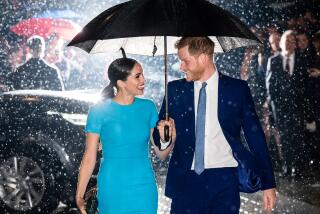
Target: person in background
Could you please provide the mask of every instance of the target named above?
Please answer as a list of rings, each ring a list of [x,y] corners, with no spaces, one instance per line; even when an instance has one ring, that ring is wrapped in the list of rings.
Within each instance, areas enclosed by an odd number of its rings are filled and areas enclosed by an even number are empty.
[[[24,43],[15,43],[10,46],[10,51],[8,57],[8,61],[10,65],[11,69],[10,72],[13,72],[26,61],[26,48]]]
[[[60,91],[64,90],[64,86],[60,74],[57,69],[53,67],[46,63],[43,59],[43,54],[45,47],[44,39],[39,36],[31,36],[27,41],[27,45],[31,58],[26,61],[25,63],[20,66],[13,72],[9,75],[8,79],[11,90],[37,89],[48,90],[53,90]]]
[[[70,75],[70,67],[66,59],[64,54],[67,49],[64,44],[64,40],[60,38],[57,34],[53,33],[46,40],[46,46],[44,59],[51,65],[55,67],[59,70],[64,85],[66,85]]]
[[[3,92],[8,90],[8,87],[6,83],[6,77],[11,70],[11,67],[8,61],[8,58],[10,46],[8,42],[5,37],[1,36],[0,37],[0,76],[0,92]]]
[[[306,32],[304,31],[298,31],[296,36],[297,42],[297,51],[300,52],[301,55],[306,58],[308,64],[307,65],[309,68],[312,62],[314,54],[315,56],[315,51],[313,46]]]
[[[275,170],[280,171],[279,175],[283,175],[281,171],[284,160],[282,149],[283,150],[281,142],[279,130],[273,125],[272,118],[270,121],[272,110],[272,104],[268,98],[267,96],[266,99],[263,105],[263,128],[266,136],[266,140],[269,146],[269,148],[273,148],[272,145],[272,141],[273,143],[274,141],[277,152],[276,153],[272,153],[272,159],[274,164]],[[277,29],[275,29],[269,32],[269,40],[268,40],[270,48],[270,52],[269,52],[268,56],[266,56],[267,61],[271,58],[279,54],[280,54],[280,46],[279,46],[281,34],[279,33]],[[266,87],[265,80],[264,78],[264,84],[266,89]],[[267,69],[265,66],[265,74]],[[266,74],[265,77],[266,79]]]
[[[291,30],[287,30],[281,35],[280,43],[281,53],[270,58],[268,62],[267,75],[267,86],[268,98],[270,101],[272,108],[272,112],[270,120],[271,124],[279,130],[284,158],[283,175],[291,177],[300,177],[296,175],[303,173],[302,162],[305,162],[305,144],[306,144],[304,135],[307,100],[306,91],[308,78],[307,67],[307,61],[296,49],[296,41],[295,32]]]
[[[315,33],[312,39],[312,42],[314,46],[316,51],[316,55],[314,57],[309,69],[309,77],[308,88],[307,92],[311,108],[311,112],[310,117],[307,124],[306,123],[306,128],[310,143],[311,159],[311,164],[312,170],[309,171],[314,174],[312,177],[313,180],[311,182],[319,188],[320,160],[319,156],[320,150],[320,31]]]
[[[279,32],[275,31],[273,32],[269,35],[269,40],[270,48],[271,48],[269,57],[276,55],[280,53],[280,48],[279,44],[281,35],[280,34]]]

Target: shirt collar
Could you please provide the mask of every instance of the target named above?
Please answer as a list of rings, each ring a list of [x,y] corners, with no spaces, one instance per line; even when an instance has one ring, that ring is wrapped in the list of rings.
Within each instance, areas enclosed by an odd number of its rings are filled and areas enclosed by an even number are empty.
[[[293,52],[293,53],[289,55],[289,57],[283,55],[283,53],[280,54],[284,57],[282,58],[286,59],[289,58],[291,62],[294,58],[295,54],[295,52]]]
[[[294,60],[295,52],[293,52],[289,57],[291,61]]]
[[[209,78],[206,82],[207,83],[207,87],[210,87],[216,85],[218,82],[219,77],[217,69],[215,71]],[[201,88],[202,84],[202,82],[200,81],[195,81],[195,84],[197,88]]]

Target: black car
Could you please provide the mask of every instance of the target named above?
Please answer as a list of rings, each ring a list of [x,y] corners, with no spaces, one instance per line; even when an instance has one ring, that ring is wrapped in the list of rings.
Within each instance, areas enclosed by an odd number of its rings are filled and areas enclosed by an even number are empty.
[[[93,94],[77,92],[58,92],[35,90],[25,91],[19,91],[7,92],[0,95],[0,207],[1,213],[51,213],[57,206],[60,201],[68,205],[74,204],[74,200],[78,171],[85,147],[85,136],[84,127],[89,108],[98,98]],[[94,179],[91,179],[94,185]]]

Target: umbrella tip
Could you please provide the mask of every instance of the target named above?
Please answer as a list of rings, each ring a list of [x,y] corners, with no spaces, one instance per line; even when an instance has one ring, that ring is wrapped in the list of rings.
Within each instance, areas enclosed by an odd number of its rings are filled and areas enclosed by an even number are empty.
[[[126,55],[125,51],[123,47],[120,48],[120,49],[122,53],[123,58],[127,58]]]
[[[156,35],[154,38],[153,53],[152,51],[153,56],[154,58],[154,56],[157,51],[156,40]]]
[[[155,55],[155,54],[157,51],[157,47],[158,46],[154,45],[152,54],[153,54],[154,57]]]

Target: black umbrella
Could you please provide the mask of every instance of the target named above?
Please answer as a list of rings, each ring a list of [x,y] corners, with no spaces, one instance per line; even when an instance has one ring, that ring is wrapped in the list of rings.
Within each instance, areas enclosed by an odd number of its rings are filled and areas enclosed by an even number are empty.
[[[169,53],[175,53],[174,47],[174,43],[178,37],[185,36],[210,36],[216,44],[216,51],[227,51],[233,48],[250,45],[256,45],[259,41],[251,31],[238,18],[219,7],[204,0],[134,0],[116,5],[103,12],[87,24],[79,34],[75,36],[68,46],[76,46],[90,53],[119,51],[122,47],[127,53],[149,55],[164,55],[165,63],[165,83],[166,117],[168,120],[167,85],[167,66],[166,55]]]
[[[149,53],[139,49],[131,50],[130,41],[130,37],[151,37],[152,43],[163,42],[161,38],[156,38],[154,42],[154,36],[171,36],[175,37],[184,36],[216,36],[222,50],[227,51],[233,48],[254,44],[251,40],[257,40],[254,34],[235,16],[219,7],[204,0],[134,0],[116,5],[103,12],[87,24],[83,29],[69,44],[80,48],[90,53],[103,52],[115,50],[115,41],[118,46],[121,42],[123,47],[128,53],[151,55],[153,50],[153,46]],[[131,40],[146,45],[145,38],[132,38]],[[101,40],[112,40],[107,42],[101,42]],[[104,44],[108,45],[106,49]],[[110,39],[117,39],[116,41]]]

